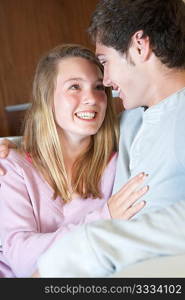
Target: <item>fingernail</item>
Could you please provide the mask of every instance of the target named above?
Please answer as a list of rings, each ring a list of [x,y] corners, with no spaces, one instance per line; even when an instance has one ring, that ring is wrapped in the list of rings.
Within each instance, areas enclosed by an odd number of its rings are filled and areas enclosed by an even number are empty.
[[[142,201],[141,202],[142,205],[146,205],[146,201],[144,200]]]
[[[142,192],[144,192],[148,190],[149,188],[149,186],[146,186],[142,188]]]
[[[149,176],[149,174],[144,172],[141,173],[137,176],[140,178],[144,178]]]
[[[150,175],[148,174],[143,172],[143,176],[142,174],[141,178],[145,179]]]
[[[144,177],[145,173],[143,172],[139,174],[138,177],[140,178]]]

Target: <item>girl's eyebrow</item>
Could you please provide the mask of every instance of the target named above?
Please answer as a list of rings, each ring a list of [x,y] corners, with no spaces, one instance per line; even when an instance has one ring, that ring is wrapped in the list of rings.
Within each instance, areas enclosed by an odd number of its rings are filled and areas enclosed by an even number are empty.
[[[64,84],[71,81],[87,81],[85,79],[77,77],[73,77],[75,78],[71,78],[64,81]],[[95,81],[98,82],[103,82],[103,78],[99,78]]]
[[[73,77],[75,78],[70,78],[64,81],[64,83],[72,81],[86,81],[84,79],[77,77]]]

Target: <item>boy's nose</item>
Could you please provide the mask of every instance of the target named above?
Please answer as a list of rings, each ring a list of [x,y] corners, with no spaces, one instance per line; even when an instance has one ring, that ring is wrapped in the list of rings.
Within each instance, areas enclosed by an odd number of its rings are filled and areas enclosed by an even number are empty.
[[[112,83],[109,77],[105,72],[104,74],[103,81],[103,85],[107,87],[108,87],[112,86]]]

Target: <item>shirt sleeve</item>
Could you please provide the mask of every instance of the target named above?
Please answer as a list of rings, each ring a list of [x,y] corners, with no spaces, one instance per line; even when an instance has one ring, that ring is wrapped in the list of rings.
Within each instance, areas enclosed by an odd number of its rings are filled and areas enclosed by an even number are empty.
[[[54,232],[48,233],[40,233],[32,205],[26,187],[23,176],[21,174],[17,166],[10,166],[6,163],[6,175],[1,178],[0,197],[0,234],[3,247],[3,254],[8,263],[17,277],[26,277],[31,275],[34,271],[37,258],[51,245],[58,235],[60,235],[69,230],[67,227],[63,228],[60,228]]]
[[[181,108],[181,106],[178,110],[178,115],[177,115],[175,127],[174,132],[174,150],[177,161],[178,161],[185,171],[185,150],[184,152],[185,146],[184,130],[185,126],[185,118],[184,109]]]
[[[148,213],[137,219],[129,221],[117,220],[112,220],[100,221],[82,226],[70,233],[66,234],[64,238],[59,240],[38,259],[38,270],[41,277],[108,277],[132,264],[139,262],[158,256],[167,256],[180,254],[184,254],[185,244],[185,233],[184,229],[185,225],[185,202],[181,201],[162,210]]]
[[[20,166],[9,159],[1,162],[6,170],[6,175],[0,178],[0,235],[3,248],[3,254],[7,262],[17,277],[28,277],[33,273],[36,267],[36,262],[39,256],[58,238],[62,236],[67,232],[75,228],[79,224],[71,224],[59,227],[56,231],[45,233],[40,232],[38,223],[34,213],[33,204],[29,196],[25,182],[24,175],[23,177]]]

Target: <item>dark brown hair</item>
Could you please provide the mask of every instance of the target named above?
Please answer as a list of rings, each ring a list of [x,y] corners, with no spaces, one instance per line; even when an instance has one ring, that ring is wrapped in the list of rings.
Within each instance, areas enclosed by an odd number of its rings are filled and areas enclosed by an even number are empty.
[[[127,52],[129,48],[133,34],[140,30],[143,30],[143,37],[149,36],[150,44],[156,56],[165,64],[170,68],[185,68],[185,3],[181,0],[100,0],[95,11],[92,16],[91,22],[88,31],[92,39],[101,43],[108,47],[112,47],[122,53]]]

